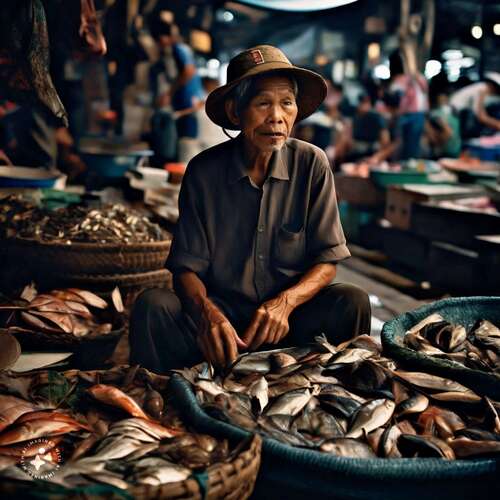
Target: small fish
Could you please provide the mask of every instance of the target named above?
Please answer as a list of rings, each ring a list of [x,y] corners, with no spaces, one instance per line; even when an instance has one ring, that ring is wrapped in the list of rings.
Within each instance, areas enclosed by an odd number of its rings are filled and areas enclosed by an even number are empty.
[[[150,384],[148,384],[144,402],[143,406],[145,411],[155,419],[160,419],[163,413],[164,402],[162,397],[160,393],[152,388]]]
[[[110,431],[114,429],[136,428],[149,434],[159,440],[173,437],[179,434],[179,431],[164,426],[149,419],[135,418],[129,418],[118,421],[110,426]]]
[[[371,351],[366,349],[358,348],[351,349],[346,349],[339,352],[339,354],[334,356],[332,363],[335,364],[346,364],[355,363],[371,357],[375,354]]]
[[[138,475],[134,476],[134,480],[139,484],[143,484],[155,486],[160,486],[158,485],[182,481],[188,478],[191,474],[191,470],[185,467],[170,462],[168,465],[147,469],[143,471]]]
[[[255,382],[250,387],[248,391],[249,395],[253,398],[258,402],[259,412],[260,414],[264,410],[267,405],[269,401],[268,392],[268,384],[264,376]]]
[[[106,309],[108,306],[107,302],[95,294],[89,291],[75,288],[68,288],[67,291],[72,293],[80,297],[83,302],[93,307],[100,309]]]
[[[376,456],[370,446],[356,439],[344,438],[334,438],[326,441],[320,446],[320,450],[333,455],[342,457],[359,458],[375,458]]]
[[[101,402],[121,409],[133,416],[149,420],[149,418],[135,401],[119,389],[113,386],[102,384],[97,384],[87,389],[87,392],[93,396],[96,399]]]
[[[473,456],[480,456],[500,453],[500,441],[478,441],[469,439],[465,437],[460,437],[449,441],[449,445],[454,451],[458,458],[465,458]]]
[[[459,392],[455,391],[442,392],[438,393],[430,394],[430,397],[436,400],[441,401],[449,402],[470,403],[479,403],[483,399],[472,391],[468,390],[468,391]]]
[[[395,407],[395,403],[388,399],[375,399],[361,406],[358,411],[354,416],[353,422],[349,431],[346,435],[346,437],[355,438],[361,437],[364,433],[368,433],[388,422],[394,411]]]
[[[419,436],[403,434],[399,437],[398,444],[399,448],[404,456],[435,457],[453,460],[456,458],[455,453],[452,447],[444,441],[433,436]]]
[[[292,356],[283,352],[277,352],[271,354],[269,358],[270,364],[273,371],[278,371],[288,366],[296,364],[297,360]]]
[[[71,422],[64,422],[48,419],[38,419],[17,425],[15,425],[10,427],[0,434],[0,446],[5,446],[23,441],[30,440],[42,437],[55,436],[65,434],[82,429],[83,425],[75,421]]]
[[[37,406],[22,399],[9,395],[0,394],[0,432],[10,425],[24,414],[34,411],[39,408]]]
[[[416,333],[423,329],[426,326],[433,323],[436,323],[444,321],[443,317],[437,313],[434,313],[419,322],[407,331],[406,334],[411,333]]]
[[[408,398],[399,404],[398,404],[396,409],[396,413],[399,417],[410,414],[415,413],[420,413],[424,411],[428,407],[429,403],[429,399],[422,394],[416,392],[416,394]]]
[[[116,311],[119,313],[123,313],[124,311],[124,307],[122,297],[120,291],[118,287],[115,287],[112,292],[111,295],[111,299]]]
[[[288,415],[295,416],[304,408],[313,396],[318,394],[320,389],[319,386],[314,386],[311,392],[309,389],[302,389],[291,391],[282,395],[272,403],[266,412],[267,416],[278,415]]]
[[[421,372],[408,372],[400,370],[395,370],[393,374],[415,386],[430,389],[442,391],[467,392],[471,390],[455,381]]]
[[[380,443],[379,448],[385,457],[390,458],[401,458],[402,455],[398,448],[398,442],[399,438],[402,434],[400,429],[397,425],[393,425],[385,429],[382,435]]]

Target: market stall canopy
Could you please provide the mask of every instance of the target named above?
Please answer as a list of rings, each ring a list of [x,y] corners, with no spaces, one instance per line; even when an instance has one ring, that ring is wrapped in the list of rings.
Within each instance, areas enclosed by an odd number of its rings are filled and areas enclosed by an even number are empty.
[[[355,2],[357,0],[240,0],[241,2],[254,6],[277,10],[302,12],[309,11],[326,10]]]

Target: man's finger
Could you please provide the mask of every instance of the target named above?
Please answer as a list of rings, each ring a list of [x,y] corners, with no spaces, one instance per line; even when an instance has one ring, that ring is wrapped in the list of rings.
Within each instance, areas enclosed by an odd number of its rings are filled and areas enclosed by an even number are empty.
[[[224,349],[220,333],[220,325],[215,325],[210,328],[210,335],[209,339],[214,350],[215,357],[219,366],[225,366],[225,358]]]
[[[221,335],[223,339],[225,350],[225,359],[227,363],[232,363],[236,359],[238,355],[238,351],[235,338],[235,335],[232,330],[229,326],[224,326],[221,331]]]
[[[270,326],[268,322],[264,322],[266,323],[261,324],[257,333],[255,336],[253,341],[251,345],[250,344],[250,349],[254,350],[258,349],[261,345],[267,341],[269,332]]]
[[[198,344],[200,347],[205,358],[205,360],[212,364],[216,363],[215,362],[215,358],[213,353],[209,345],[207,336],[203,334],[198,336]]]
[[[243,341],[248,347],[251,345],[259,327],[261,321],[260,316],[254,315],[254,316],[251,323],[243,335]]]

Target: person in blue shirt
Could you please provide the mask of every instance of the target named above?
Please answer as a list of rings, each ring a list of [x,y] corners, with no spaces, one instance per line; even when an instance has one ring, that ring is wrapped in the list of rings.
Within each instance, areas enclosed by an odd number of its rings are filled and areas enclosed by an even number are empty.
[[[150,23],[150,32],[159,45],[163,55],[152,67],[150,71],[150,86],[155,103],[160,108],[171,106],[174,112],[179,140],[184,138],[196,139],[198,135],[198,125],[195,111],[203,104],[203,90],[202,83],[195,64],[192,48],[180,41],[178,29],[176,25],[164,22],[159,18],[153,18]]]

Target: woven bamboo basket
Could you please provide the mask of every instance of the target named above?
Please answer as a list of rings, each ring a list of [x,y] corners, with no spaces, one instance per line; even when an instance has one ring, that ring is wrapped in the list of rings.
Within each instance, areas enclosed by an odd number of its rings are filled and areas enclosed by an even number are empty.
[[[156,486],[142,485],[133,485],[127,490],[122,490],[106,485],[98,485],[70,490],[54,484],[41,481],[31,482],[2,479],[0,483],[0,492],[4,498],[17,498],[28,499],[32,498],[52,500],[88,500],[121,499],[154,500],[158,499],[183,500],[214,500],[218,499],[235,500],[245,500],[249,498],[253,491],[260,465],[262,440],[257,434],[243,442],[241,451],[230,461],[223,463],[217,463],[208,468],[204,474],[194,475],[183,481]]]
[[[123,318],[113,324],[113,330],[106,334],[92,334],[82,337],[77,337],[71,334],[63,333],[47,333],[26,328],[13,327],[6,329],[0,329],[0,332],[7,331],[13,334],[19,342],[23,352],[30,351],[47,351],[52,352],[57,351],[73,353],[72,360],[72,365],[80,369],[92,370],[102,367],[112,355],[120,339],[127,330],[127,326]]]
[[[139,273],[157,270],[163,268],[170,249],[171,239],[165,235],[165,240],[146,243],[118,244],[78,243],[67,244],[58,242],[46,242],[17,238],[7,239],[0,241],[0,245],[3,249],[3,254],[8,262],[21,262],[32,269],[35,274],[100,274],[105,275]]]

